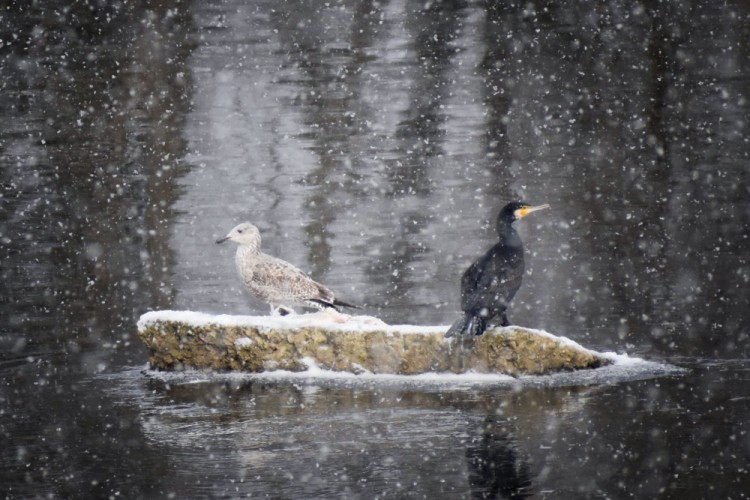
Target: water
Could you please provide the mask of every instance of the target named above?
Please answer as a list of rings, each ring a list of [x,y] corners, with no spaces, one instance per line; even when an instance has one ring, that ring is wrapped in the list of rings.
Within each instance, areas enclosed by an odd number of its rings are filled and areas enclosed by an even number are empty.
[[[0,303],[0,484],[6,497],[103,497],[458,498],[744,498],[750,490],[750,390],[748,280],[750,69],[750,12],[743,2],[632,3],[514,4],[487,2],[133,2],[93,7],[53,0],[40,7],[11,3],[0,13],[0,123],[2,292]],[[492,243],[496,210],[513,197],[553,206],[517,224],[526,245],[528,273],[510,311],[511,321],[568,336],[591,348],[627,353],[687,370],[510,385],[205,377],[168,378],[143,373],[147,356],[135,334],[135,321],[146,310],[170,308],[219,313],[266,313],[267,307],[246,297],[234,272],[232,250],[212,243],[243,219],[259,225],[266,251],[294,263],[353,303],[391,323],[449,324],[456,316],[461,271]]]

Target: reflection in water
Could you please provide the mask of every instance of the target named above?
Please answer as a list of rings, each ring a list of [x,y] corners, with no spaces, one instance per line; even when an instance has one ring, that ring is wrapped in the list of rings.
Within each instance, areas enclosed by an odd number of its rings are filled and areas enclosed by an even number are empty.
[[[748,300],[732,279],[749,271],[741,256],[742,242],[728,243],[727,226],[740,227],[746,217],[746,203],[716,205],[716,201],[743,189],[742,138],[731,130],[699,146],[708,123],[738,123],[737,108],[715,104],[699,111],[682,103],[710,94],[684,50],[711,57],[697,32],[687,37],[689,18],[663,5],[598,15],[581,6],[548,5],[535,11],[492,1],[480,6],[457,2],[437,3],[423,9],[397,2],[382,4],[358,3],[350,9],[321,9],[312,2],[299,2],[292,11],[275,11],[268,19],[249,6],[235,6],[243,13],[224,30],[206,31],[207,40],[192,56],[199,90],[190,120],[211,126],[186,128],[193,168],[184,182],[189,189],[177,205],[186,214],[177,221],[191,228],[185,241],[178,239],[177,303],[182,307],[243,312],[249,309],[226,266],[196,266],[217,252],[205,244],[223,227],[247,218],[260,224],[274,253],[292,261],[391,322],[448,323],[456,316],[460,271],[491,245],[490,221],[508,198],[522,197],[534,203],[549,202],[556,211],[522,229],[539,242],[529,249],[529,275],[514,307],[517,321],[558,331],[579,332],[594,346],[642,342],[663,350],[710,351],[736,347],[732,339],[747,321],[725,321],[722,306],[696,310],[695,303],[713,303],[717,287],[701,285],[707,280],[724,285],[734,304]],[[718,147],[732,159],[723,174],[705,178],[700,173]],[[715,66],[724,93],[743,104],[747,99],[724,66]],[[268,72],[237,62],[236,53],[216,49],[237,43],[244,61],[252,60]],[[196,24],[209,26],[215,19],[213,8],[195,13]],[[244,30],[248,19],[257,38],[235,42],[232,34]],[[227,283],[234,285],[218,298],[203,292]],[[731,45],[738,35],[729,29],[721,35]],[[721,14],[699,4],[709,20]],[[264,47],[284,56],[279,66]],[[719,253],[709,251],[708,241],[719,241]],[[692,334],[695,345],[675,341]],[[276,95],[277,106],[269,108],[267,95]],[[227,141],[227,120],[236,139]],[[227,193],[217,204],[216,191]]]
[[[528,464],[519,459],[515,446],[506,428],[507,422],[498,422],[493,418],[489,417],[484,421],[481,435],[472,439],[466,450],[467,459],[470,471],[469,476],[473,497],[487,499],[517,499],[526,498],[532,495],[531,489],[532,485]]]
[[[699,362],[689,376],[581,389],[427,391],[203,384],[147,387],[138,372],[128,382],[90,376],[146,360],[133,334],[135,318],[149,308],[187,308],[211,312],[244,313],[267,309],[243,296],[227,250],[212,243],[242,219],[259,224],[268,253],[281,256],[389,322],[450,323],[458,311],[460,273],[494,242],[491,221],[510,197],[551,204],[554,210],[519,229],[528,244],[528,273],[510,311],[515,321],[568,335],[593,347],[654,353],[746,357],[750,325],[748,168],[750,13],[745,2],[605,2],[592,9],[588,2],[374,2],[257,1],[187,2],[166,0],[92,4],[49,1],[43,7],[16,1],[4,6],[0,26],[0,256],[0,436],[0,481],[11,496],[132,497],[265,495],[366,497],[376,490],[396,496],[463,497],[478,495],[585,497],[688,495],[727,497],[750,490],[748,474],[736,461],[749,453],[747,365]]]
[[[744,242],[729,243],[724,234],[727,222],[746,224],[747,203],[727,204],[724,200],[735,199],[747,175],[737,161],[744,153],[735,127],[745,127],[746,120],[737,121],[737,102],[747,115],[747,92],[728,75],[736,73],[749,47],[739,39],[748,28],[725,30],[715,36],[721,44],[707,43],[709,35],[692,25],[698,11],[707,18],[724,19],[727,14],[701,2],[692,2],[689,10],[650,2],[631,10],[592,11],[583,5],[563,7],[553,3],[531,11],[490,1],[487,35],[494,37],[484,61],[498,96],[510,94],[510,105],[500,96],[492,120],[500,120],[498,136],[509,136],[508,149],[500,154],[516,164],[515,180],[528,183],[529,200],[549,201],[560,213],[559,223],[544,226],[544,240],[559,243],[540,250],[534,269],[545,269],[522,288],[520,299],[530,304],[539,320],[551,328],[567,323],[589,332],[618,330],[621,340],[647,337],[657,348],[709,351],[728,348],[726,323],[718,317],[725,308],[716,305],[717,275],[747,275],[747,266],[736,251]],[[745,302],[736,286],[724,281],[732,303]],[[690,349],[682,342],[686,334],[696,343]],[[713,174],[717,165],[733,179]],[[707,72],[717,80],[708,85]],[[718,63],[726,56],[732,63]]]
[[[102,330],[114,328],[128,329],[145,304],[164,307],[172,301],[168,275],[171,253],[166,238],[176,191],[170,179],[180,174],[179,158],[184,154],[180,135],[187,104],[184,92],[189,84],[183,64],[187,47],[166,42],[168,37],[184,37],[186,18],[167,16],[167,8],[145,11],[112,9],[101,14],[114,19],[116,24],[94,34],[66,30],[66,21],[86,23],[88,8],[68,9],[68,19],[34,11],[25,36],[35,39],[30,48],[14,45],[19,50],[4,55],[11,72],[4,75],[6,108],[15,114],[3,123],[14,128],[19,121],[27,125],[23,133],[3,130],[3,199],[3,281],[9,301],[3,314],[11,319],[9,326],[28,342],[65,349],[96,345]],[[121,30],[130,33],[131,39],[122,40]],[[10,13],[26,19],[27,11]],[[100,313],[105,310],[115,311],[114,316]]]
[[[172,179],[182,173],[179,160],[184,154],[181,136],[190,84],[185,66],[187,18],[169,12],[169,6],[151,2],[148,9],[134,3],[102,7],[96,14],[85,5],[46,1],[43,8],[19,3],[4,6],[0,48],[2,74],[0,140],[0,182],[2,186],[0,218],[2,299],[0,317],[0,369],[1,431],[5,445],[0,452],[0,482],[9,496],[108,497],[125,479],[133,496],[151,491],[164,473],[165,460],[148,454],[146,444],[133,426],[136,417],[131,408],[112,416],[103,387],[92,391],[82,388],[81,376],[106,369],[112,363],[141,362],[143,354],[134,342],[133,322],[146,307],[166,307],[171,303],[169,230],[176,191]],[[117,458],[105,452],[114,442],[122,454]]]
[[[385,496],[476,498],[525,498],[532,492],[529,465],[519,454],[509,419],[485,415],[497,413],[498,408],[511,408],[525,420],[543,424],[547,409],[563,409],[577,407],[575,394],[551,402],[546,391],[529,390],[519,394],[506,390],[494,394],[432,389],[413,391],[394,386],[366,389],[349,389],[335,386],[324,387],[242,381],[238,378],[225,381],[180,381],[172,378],[152,379],[144,385],[143,378],[136,372],[106,377],[124,403],[138,405],[143,416],[143,429],[150,440],[176,449],[174,456],[191,471],[167,486],[167,490],[180,495],[198,489],[208,495],[222,494],[225,482],[216,480],[217,473],[233,480],[240,495],[261,493],[273,485],[276,490],[295,497],[303,490],[306,496],[348,495],[354,498],[369,498],[374,490]],[[232,450],[221,457],[222,471],[213,471],[214,456],[193,464],[192,457],[205,455],[203,444],[209,440],[215,449]],[[201,484],[189,478],[193,474],[202,474]],[[517,432],[527,433],[528,429],[522,425]],[[541,401],[550,405],[542,411]],[[426,481],[427,476],[441,479]]]

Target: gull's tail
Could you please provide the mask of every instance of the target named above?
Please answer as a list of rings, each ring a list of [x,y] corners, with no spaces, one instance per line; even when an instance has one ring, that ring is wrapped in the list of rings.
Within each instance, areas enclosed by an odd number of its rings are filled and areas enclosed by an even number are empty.
[[[360,309],[360,307],[356,306],[340,300],[334,298],[333,301],[331,301],[315,298],[317,299],[308,299],[309,303],[321,309],[330,308],[339,311],[341,307],[345,307],[355,309]]]
[[[360,309],[360,307],[334,298],[333,303],[334,306],[339,307],[344,307],[354,309]]]

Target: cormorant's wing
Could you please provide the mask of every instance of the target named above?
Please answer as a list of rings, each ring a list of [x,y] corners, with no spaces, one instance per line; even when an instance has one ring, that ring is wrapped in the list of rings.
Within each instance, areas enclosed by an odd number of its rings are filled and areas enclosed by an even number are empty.
[[[521,284],[524,270],[523,255],[522,251],[508,251],[507,247],[496,245],[482,257],[475,262],[467,269],[462,278],[462,310],[469,311],[486,308],[490,311],[504,310],[506,305],[516,293]]]

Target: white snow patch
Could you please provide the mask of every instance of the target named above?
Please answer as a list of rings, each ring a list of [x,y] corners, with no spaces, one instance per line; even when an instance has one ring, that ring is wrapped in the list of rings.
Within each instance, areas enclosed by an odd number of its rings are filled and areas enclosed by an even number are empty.
[[[178,322],[196,327],[204,327],[209,325],[249,327],[272,329],[290,329],[314,327],[343,331],[384,331],[388,333],[433,334],[446,332],[450,326],[388,325],[377,318],[370,316],[350,316],[334,312],[324,312],[271,317],[273,316],[258,316],[218,315],[189,311],[178,311],[165,310],[147,312],[141,316],[137,324],[139,332],[156,322]]]
[[[613,361],[615,365],[624,366],[636,366],[645,363],[651,363],[642,359],[643,358],[631,357],[627,353],[604,352],[599,354],[604,357]]]
[[[236,339],[234,343],[237,348],[243,348],[248,347],[254,343],[254,342],[251,338],[247,337],[241,337]]]
[[[526,331],[534,333],[540,336],[546,337],[556,342],[561,345],[577,349],[596,355],[601,355],[601,353],[592,350],[584,347],[578,343],[566,337],[562,336],[555,335],[543,330],[536,329],[524,327],[519,327]],[[516,329],[516,326],[505,327],[511,329]]]

